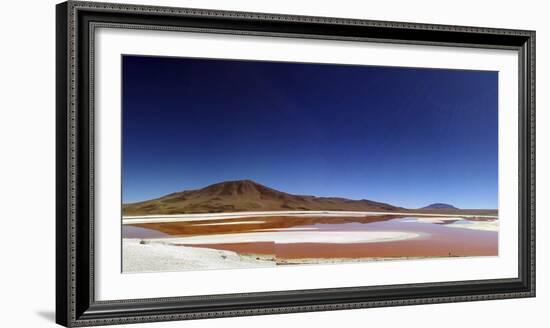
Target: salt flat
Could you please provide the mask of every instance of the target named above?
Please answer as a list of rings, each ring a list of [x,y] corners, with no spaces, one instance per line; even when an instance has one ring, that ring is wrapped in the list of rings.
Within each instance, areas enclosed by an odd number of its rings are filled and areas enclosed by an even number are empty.
[[[261,224],[267,222],[265,221],[251,220],[249,221],[237,221],[225,222],[205,223],[193,224],[193,226],[211,226],[226,225],[230,225],[249,224]]]
[[[276,265],[274,261],[269,261],[243,256],[231,251],[209,249],[205,248],[174,246],[164,242],[150,242],[142,243],[137,239],[123,239],[122,265],[124,273],[141,272],[175,271],[188,270],[213,269],[227,269],[261,267],[271,267]]]
[[[168,222],[185,222],[228,219],[237,218],[263,217],[284,216],[309,217],[316,216],[316,217],[329,216],[350,217],[384,215],[409,216],[434,217],[444,217],[457,218],[456,214],[409,213],[393,212],[368,212],[346,211],[260,211],[256,212],[237,212],[215,213],[185,214],[163,215],[125,216],[121,219],[123,224],[163,223]],[[495,216],[485,215],[460,215],[460,217],[474,217],[495,218]]]
[[[462,217],[411,217],[409,218],[404,218],[399,222],[416,222],[420,223],[441,224],[445,224],[446,227],[455,228],[459,228],[477,230],[488,231],[492,231],[499,232],[499,224],[498,220],[476,221],[466,219]]]
[[[498,232],[499,230],[499,224],[497,220],[493,220],[495,221],[469,221],[468,224],[464,224],[456,223],[448,224],[447,227],[456,228],[469,229],[476,230],[489,231]]]
[[[422,234],[411,232],[389,231],[278,231],[270,232],[251,232],[227,234],[214,234],[194,236],[156,239],[149,239],[174,244],[194,245],[215,244],[247,243],[266,242],[272,242],[278,244],[309,243],[324,243],[343,244],[362,243],[385,242],[419,238]]]

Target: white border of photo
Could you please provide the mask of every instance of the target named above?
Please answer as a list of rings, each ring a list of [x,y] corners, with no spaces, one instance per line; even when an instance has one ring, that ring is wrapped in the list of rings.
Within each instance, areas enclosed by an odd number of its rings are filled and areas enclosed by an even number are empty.
[[[98,28],[95,37],[95,203],[95,294],[97,301],[108,300],[290,290],[469,280],[511,278],[518,277],[518,62],[517,51],[405,45],[357,42],[198,33]],[[121,59],[123,54],[155,55],[170,56],[349,64],[486,70],[499,71],[499,256],[490,257],[388,261],[342,264],[288,266],[269,268],[150,273],[121,273]]]

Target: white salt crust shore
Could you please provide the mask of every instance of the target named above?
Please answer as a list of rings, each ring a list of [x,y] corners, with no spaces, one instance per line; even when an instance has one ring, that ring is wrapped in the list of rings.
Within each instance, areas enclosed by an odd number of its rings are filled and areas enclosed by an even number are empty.
[[[277,259],[270,255],[256,254],[239,255],[235,252],[187,246],[177,246],[161,242],[142,241],[138,239],[123,239],[123,273],[171,272],[193,270],[228,269],[274,267],[278,265],[307,264],[329,264],[354,263],[370,261],[382,261],[409,260],[435,258],[444,259],[448,257],[373,257],[351,258],[308,258],[286,259]]]
[[[252,224],[262,224],[267,222],[265,221],[261,221],[251,220],[249,221],[240,221],[224,222],[208,223],[204,223],[192,224],[192,226],[210,226],[229,225],[233,225]]]
[[[313,216],[336,216],[343,217],[348,216],[352,217],[378,215],[393,215],[431,217],[449,217],[456,218],[456,214],[451,215],[441,214],[408,213],[388,212],[365,212],[343,211],[265,211],[261,212],[249,212],[215,213],[187,214],[163,215],[129,216],[122,217],[123,224],[131,224],[177,222],[185,222],[228,219],[237,218],[261,217],[284,216],[310,217]],[[461,217],[473,217],[496,218],[496,216],[484,215],[461,215]]]
[[[361,243],[388,242],[419,238],[422,234],[411,232],[389,231],[272,231],[264,232],[249,232],[243,233],[221,234],[202,235],[196,236],[152,239],[148,240],[176,244],[183,244],[187,245],[239,243],[268,242],[273,242],[277,244],[308,243],[319,243],[340,244]]]
[[[486,231],[498,232],[499,230],[499,226],[497,221],[471,221],[467,224],[465,224],[453,223],[445,226],[449,227],[456,228],[468,229]]]
[[[123,239],[122,263],[124,273],[212,269],[247,268],[254,267],[269,267],[277,265],[275,259],[262,256],[252,256],[240,255],[235,252],[188,246],[198,244],[211,244],[257,242],[292,243],[359,243],[382,242],[419,238],[421,234],[408,232],[376,231],[377,232],[361,231],[266,231],[259,232],[210,235],[186,237],[151,239]],[[317,258],[316,263],[337,263],[339,259],[322,260]],[[312,262],[304,259],[303,263]],[[292,263],[288,261],[284,263]]]
[[[172,271],[192,270],[215,269],[227,269],[261,267],[272,267],[277,264],[271,260],[258,259],[246,256],[241,256],[234,252],[221,250],[182,246],[177,246],[162,242],[148,242],[143,243],[138,239],[123,239],[122,264],[122,273]]]
[[[414,218],[406,218],[401,220],[401,222],[413,222],[426,223],[441,224],[445,224],[445,227],[466,229],[499,232],[499,224],[498,220],[482,221],[473,221],[469,220],[459,217],[416,217]],[[447,221],[454,221],[448,224]]]
[[[354,263],[368,261],[403,260],[408,259],[420,259],[425,257],[360,258],[326,258],[278,259],[268,255],[240,255],[235,252],[196,247],[182,246],[176,246],[169,243],[153,241],[144,241],[137,239],[123,239],[123,263],[122,273],[171,272],[193,270],[228,269],[273,267],[277,265],[294,264],[323,264]]]

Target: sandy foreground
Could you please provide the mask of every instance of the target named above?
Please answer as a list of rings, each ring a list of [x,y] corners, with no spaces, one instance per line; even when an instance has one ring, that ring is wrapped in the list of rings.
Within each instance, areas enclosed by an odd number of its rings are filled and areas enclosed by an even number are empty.
[[[122,261],[124,273],[192,270],[209,269],[227,269],[261,267],[272,267],[277,264],[272,260],[239,255],[235,252],[194,247],[182,246],[176,246],[169,243],[157,241],[149,241],[143,242],[138,239],[123,239],[123,259]]]

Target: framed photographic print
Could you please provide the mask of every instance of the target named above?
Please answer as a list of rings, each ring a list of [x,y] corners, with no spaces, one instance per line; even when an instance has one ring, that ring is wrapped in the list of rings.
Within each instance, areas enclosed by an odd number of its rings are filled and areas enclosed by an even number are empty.
[[[80,326],[466,301],[535,296],[535,31],[313,17],[71,1],[57,5],[57,292],[56,321],[63,326]]]

